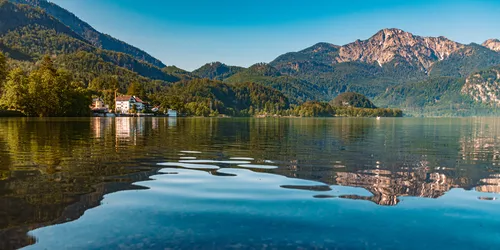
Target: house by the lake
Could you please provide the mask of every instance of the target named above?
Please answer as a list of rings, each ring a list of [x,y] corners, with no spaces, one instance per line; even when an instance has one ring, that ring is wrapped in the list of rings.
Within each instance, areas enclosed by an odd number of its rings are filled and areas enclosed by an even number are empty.
[[[133,107],[135,106],[135,110],[138,112],[145,110],[148,104],[140,99],[139,97],[128,95],[124,95],[126,96],[122,96],[116,97],[116,112],[119,113],[125,114],[132,113],[130,112],[134,109]]]
[[[91,108],[94,113],[108,113],[109,111],[109,106],[107,105],[105,105],[104,100],[103,102],[102,98],[93,98]]]
[[[168,112],[167,113],[168,117],[177,117],[178,115],[178,114],[176,110],[168,109]]]

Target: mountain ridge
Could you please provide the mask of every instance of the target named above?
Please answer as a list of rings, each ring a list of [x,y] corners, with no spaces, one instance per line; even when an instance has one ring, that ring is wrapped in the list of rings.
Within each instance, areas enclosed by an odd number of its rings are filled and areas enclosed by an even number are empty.
[[[108,50],[111,50],[127,54],[138,60],[141,60],[160,68],[166,67],[166,65],[158,59],[155,58],[143,50],[124,42],[109,35],[99,32],[86,22],[82,20],[72,13],[56,4],[45,0],[7,0],[15,3],[24,4],[40,8],[70,28],[76,33],[96,47]]]
[[[77,80],[88,84],[102,75],[106,77],[117,76],[122,92],[132,82],[142,83],[151,94],[175,82],[206,78],[228,84],[255,83],[281,91],[294,105],[313,100],[330,101],[341,93],[356,92],[374,100],[379,107],[404,107],[423,110],[438,107],[443,114],[456,107],[461,109],[487,106],[500,101],[500,76],[493,76],[500,64],[500,39],[489,39],[481,44],[464,44],[453,41],[443,36],[433,37],[420,36],[395,28],[382,29],[367,39],[354,41],[340,46],[323,41],[296,52],[285,53],[269,63],[257,63],[247,68],[232,66],[219,62],[208,63],[191,72],[172,66],[168,67],[140,56],[123,48],[111,48],[101,39],[104,35],[68,11],[44,0],[0,0],[0,50],[8,53],[13,59],[32,62],[46,55],[51,55],[56,65],[74,72]],[[138,54],[141,50],[132,46]],[[446,108],[445,102],[453,103]]]

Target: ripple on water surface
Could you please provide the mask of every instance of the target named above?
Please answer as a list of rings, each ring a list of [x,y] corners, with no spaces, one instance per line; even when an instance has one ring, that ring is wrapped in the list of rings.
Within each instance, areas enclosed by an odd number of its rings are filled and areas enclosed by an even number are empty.
[[[275,174],[261,173],[239,168],[223,168],[216,171],[219,175],[200,170],[173,168],[164,168],[160,173],[178,173],[152,176],[153,180],[135,183],[150,188],[145,190],[125,191],[106,195],[101,206],[88,210],[79,220],[35,230],[29,233],[38,239],[38,243],[26,249],[108,249],[120,247],[136,249],[193,248],[228,248],[237,246],[241,248],[320,248],[361,249],[372,248],[415,249],[500,249],[500,218],[496,215],[500,204],[496,201],[478,200],[478,192],[454,189],[438,199],[402,198],[402,202],[396,207],[383,207],[367,201],[344,199],[340,197],[371,196],[370,192],[362,188],[327,185],[319,182],[289,178]],[[420,237],[425,231],[425,241]],[[168,163],[176,166],[180,163]],[[499,197],[493,193],[490,197]]]
[[[216,170],[220,168],[219,166],[206,164],[194,164],[178,162],[167,162],[163,163],[159,163],[156,165],[163,166],[169,166],[186,168],[191,169],[199,169]]]

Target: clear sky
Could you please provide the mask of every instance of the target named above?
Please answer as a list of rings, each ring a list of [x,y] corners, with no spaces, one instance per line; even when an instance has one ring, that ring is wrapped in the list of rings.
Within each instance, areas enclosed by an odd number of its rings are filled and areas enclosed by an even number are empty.
[[[300,50],[319,42],[328,42],[341,45],[360,39],[366,39],[382,28],[398,28],[423,36],[445,36],[453,40],[464,43],[480,43],[489,38],[500,38],[500,0],[346,0],[342,1],[326,0],[189,0],[50,0],[72,12],[101,32],[106,33],[142,49],[169,65],[174,65],[189,70],[195,69],[208,62],[220,61],[230,65],[249,66],[258,62],[269,62],[283,53]]]

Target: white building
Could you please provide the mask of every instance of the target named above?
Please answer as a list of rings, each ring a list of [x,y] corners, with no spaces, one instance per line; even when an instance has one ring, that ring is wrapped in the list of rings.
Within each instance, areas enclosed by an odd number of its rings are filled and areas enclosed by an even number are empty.
[[[143,111],[146,107],[147,103],[146,103],[139,98],[135,96],[125,95],[127,96],[121,96],[116,98],[116,112],[124,114],[130,113],[134,106],[137,111]]]
[[[167,115],[169,116],[167,117],[177,117],[177,112],[176,110],[168,109]]]

